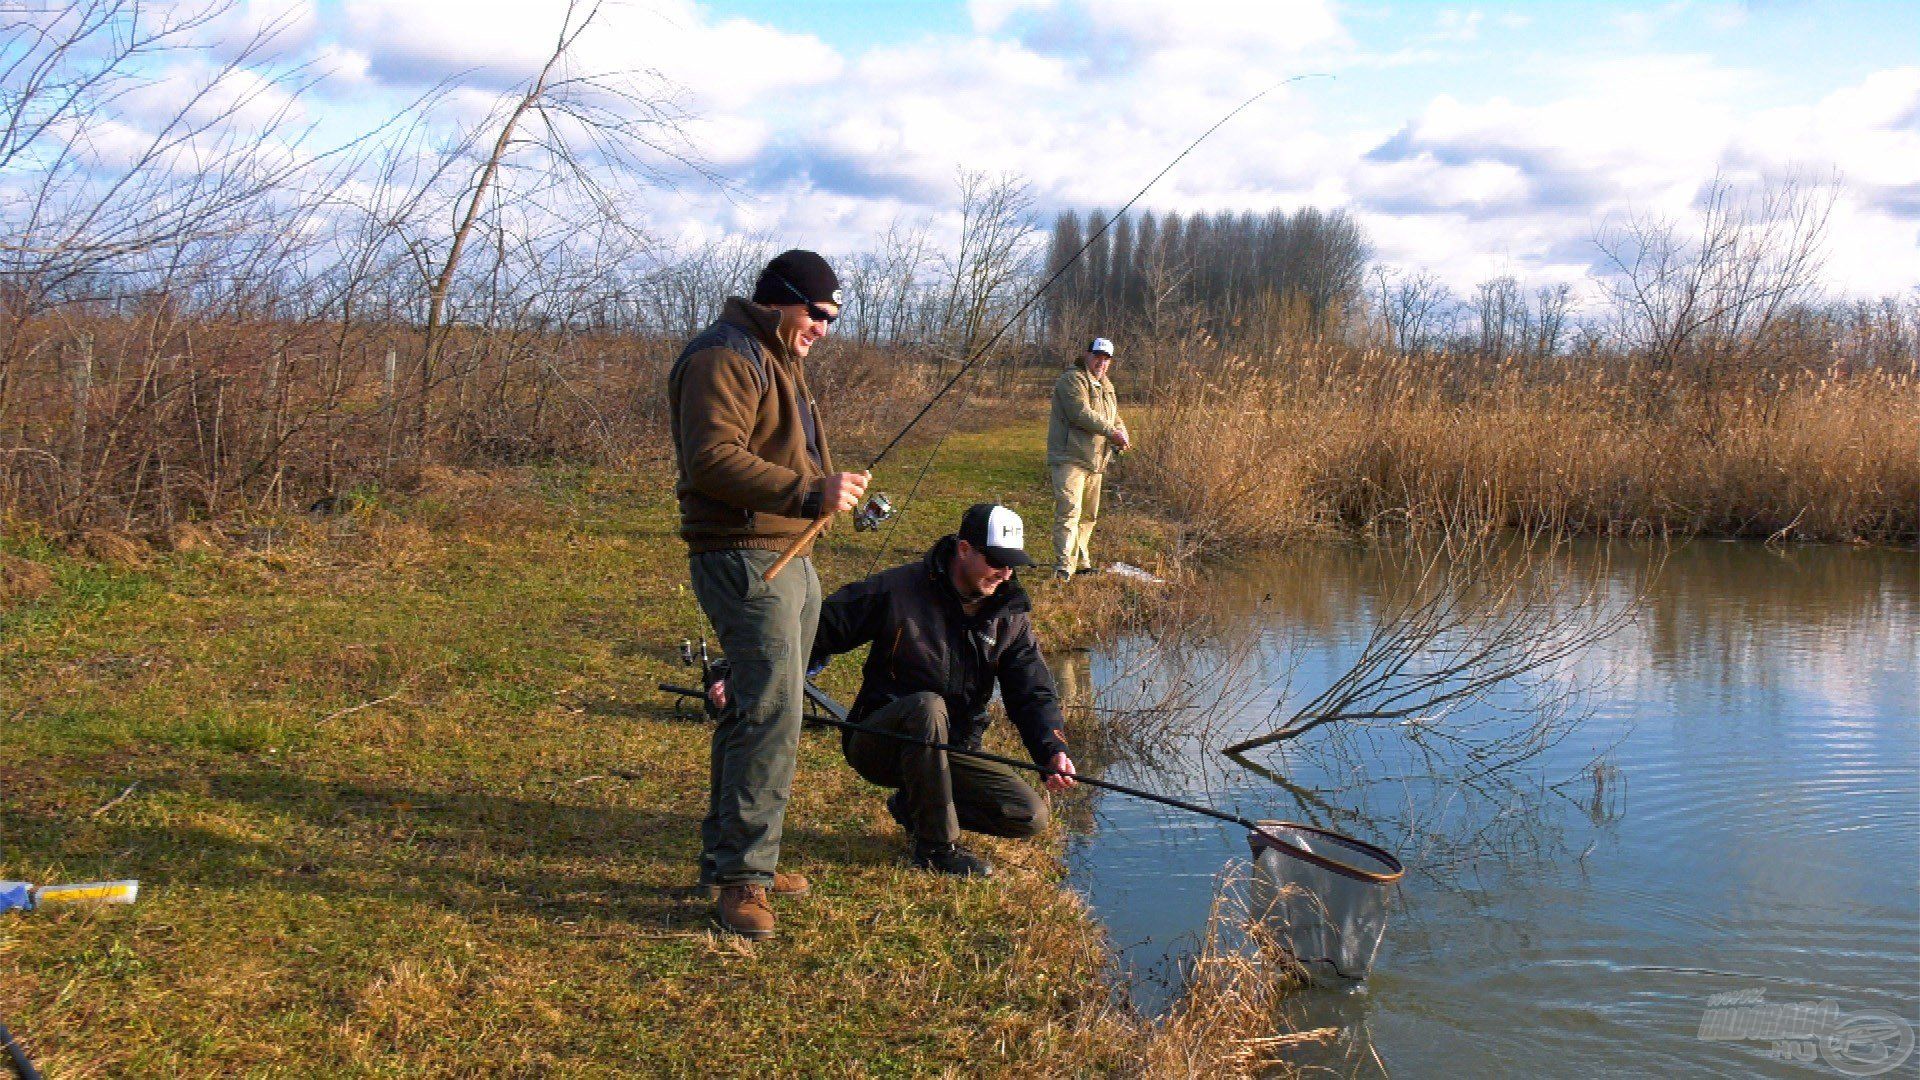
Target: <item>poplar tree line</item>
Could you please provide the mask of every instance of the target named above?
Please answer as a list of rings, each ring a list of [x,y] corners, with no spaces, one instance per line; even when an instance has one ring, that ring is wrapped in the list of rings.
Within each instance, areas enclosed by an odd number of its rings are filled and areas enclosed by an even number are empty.
[[[1101,233],[1108,218],[1103,212],[1060,211],[1052,227],[1047,266],[1049,276],[1068,263],[1091,236],[1093,243],[1048,295],[1048,326],[1058,334],[1072,334],[1089,326],[1152,333],[1178,328],[1203,330],[1218,340],[1259,340],[1291,327],[1318,338],[1335,331],[1347,315],[1361,308],[1371,247],[1360,224],[1343,211],[1309,207],[1290,212],[1125,215]]]

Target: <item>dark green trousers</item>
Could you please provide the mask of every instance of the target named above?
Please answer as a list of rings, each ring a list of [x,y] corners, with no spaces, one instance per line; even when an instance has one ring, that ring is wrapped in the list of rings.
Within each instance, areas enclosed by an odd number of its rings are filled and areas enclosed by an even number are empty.
[[[817,627],[821,598],[819,582],[810,558],[794,559],[772,583],[762,581],[763,572],[778,558],[772,551],[742,550],[699,554],[689,557],[693,588],[732,668],[728,680],[729,704],[715,724],[711,743],[709,808],[701,827],[700,883],[771,885],[779,857],[784,815],[791,791],[802,724],[805,666]]]
[[[1000,837],[1025,838],[1043,831],[1049,818],[1045,800],[1014,768],[875,735],[849,731],[842,743],[848,761],[863,778],[878,785],[902,790],[916,841],[933,846],[955,842],[961,829]],[[949,722],[944,699],[932,692],[905,696],[863,718],[860,725],[944,743],[948,741]]]

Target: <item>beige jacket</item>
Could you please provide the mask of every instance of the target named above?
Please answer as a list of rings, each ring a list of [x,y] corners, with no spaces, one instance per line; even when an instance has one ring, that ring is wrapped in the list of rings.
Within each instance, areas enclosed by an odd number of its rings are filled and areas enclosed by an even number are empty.
[[[1109,440],[1117,431],[1120,423],[1113,384],[1107,379],[1096,379],[1086,370],[1083,359],[1076,362],[1060,376],[1054,387],[1049,424],[1047,465],[1075,464],[1094,472],[1102,472],[1110,456]]]

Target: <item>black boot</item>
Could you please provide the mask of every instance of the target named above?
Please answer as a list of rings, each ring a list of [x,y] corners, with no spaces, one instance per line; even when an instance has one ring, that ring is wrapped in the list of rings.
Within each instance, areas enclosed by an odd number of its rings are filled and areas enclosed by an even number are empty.
[[[911,836],[913,832],[912,824],[907,809],[905,796],[903,790],[897,790],[886,799],[886,808],[892,819],[905,831]]]
[[[955,844],[931,845],[916,841],[912,856],[912,865],[917,868],[962,877],[990,877],[994,869],[988,861]]]

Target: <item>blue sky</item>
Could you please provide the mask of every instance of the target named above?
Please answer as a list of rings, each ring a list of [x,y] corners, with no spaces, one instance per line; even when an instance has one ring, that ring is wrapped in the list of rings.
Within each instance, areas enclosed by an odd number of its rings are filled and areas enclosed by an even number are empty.
[[[1433,271],[1459,288],[1496,274],[1590,286],[1596,228],[1632,213],[1683,218],[1715,173],[1754,185],[1792,174],[1833,184],[1828,273],[1836,292],[1875,295],[1920,285],[1920,3],[1341,3],[1336,0],[610,0],[575,60],[576,71],[638,68],[658,73],[690,115],[691,148],[734,186],[725,194],[690,176],[644,196],[640,211],[657,236],[691,242],[748,231],[836,253],[863,249],[890,226],[925,226],[936,239],[952,233],[958,169],[1014,173],[1028,180],[1038,209],[1116,207],[1195,135],[1255,90],[1293,74],[1325,73],[1274,92],[1209,141],[1144,200],[1159,211],[1345,208],[1363,221],[1385,265]],[[309,112],[332,135],[375,124],[441,78],[455,89],[432,124],[473,123],[536,67],[561,18],[565,0],[242,0],[244,23],[283,19],[282,63],[306,61],[329,76]]]
[[[1062,96],[1115,100],[1118,117],[1144,94],[1183,96],[1197,107],[1177,123],[1103,125],[1042,98],[1011,120],[1100,133],[1103,137],[1046,148],[1112,177],[1108,184],[1039,183],[1043,204],[1113,204],[1212,118],[1198,103],[1229,107],[1246,74],[1330,73],[1296,88],[1286,100],[1219,137],[1244,142],[1278,128],[1293,135],[1265,139],[1271,159],[1311,158],[1317,167],[1291,168],[1202,153],[1146,203],[1180,209],[1342,204],[1364,216],[1387,261],[1436,269],[1459,286],[1493,273],[1576,282],[1590,271],[1591,235],[1601,222],[1644,210],[1683,216],[1687,199],[1717,168],[1838,178],[1861,189],[1860,202],[1906,206],[1905,214],[1863,213],[1843,195],[1833,226],[1832,277],[1845,292],[1885,292],[1920,283],[1920,130],[1912,106],[1920,60],[1920,5],[1900,3],[1221,4],[1219,22],[1281,29],[1257,50],[1220,49],[1218,65],[1142,65],[1123,13],[1101,4],[1028,0],[911,3],[715,0],[707,10],[821,40],[852,66],[912,50],[978,52],[984,42],[1019,40],[1036,53],[1068,60],[1073,80]],[[1847,112],[1850,91],[1892,103],[1886,122],[1866,133],[1838,130],[1824,113]],[[805,93],[768,109],[822,119]],[[1195,28],[1176,22],[1137,28],[1177,36]],[[1341,182],[1369,164],[1380,174],[1370,182]],[[1645,132],[1643,161],[1634,161],[1636,122]],[[1111,139],[1129,144],[1120,156],[1101,151]],[[1195,34],[1201,51],[1223,42]],[[886,107],[869,97],[851,108]]]

